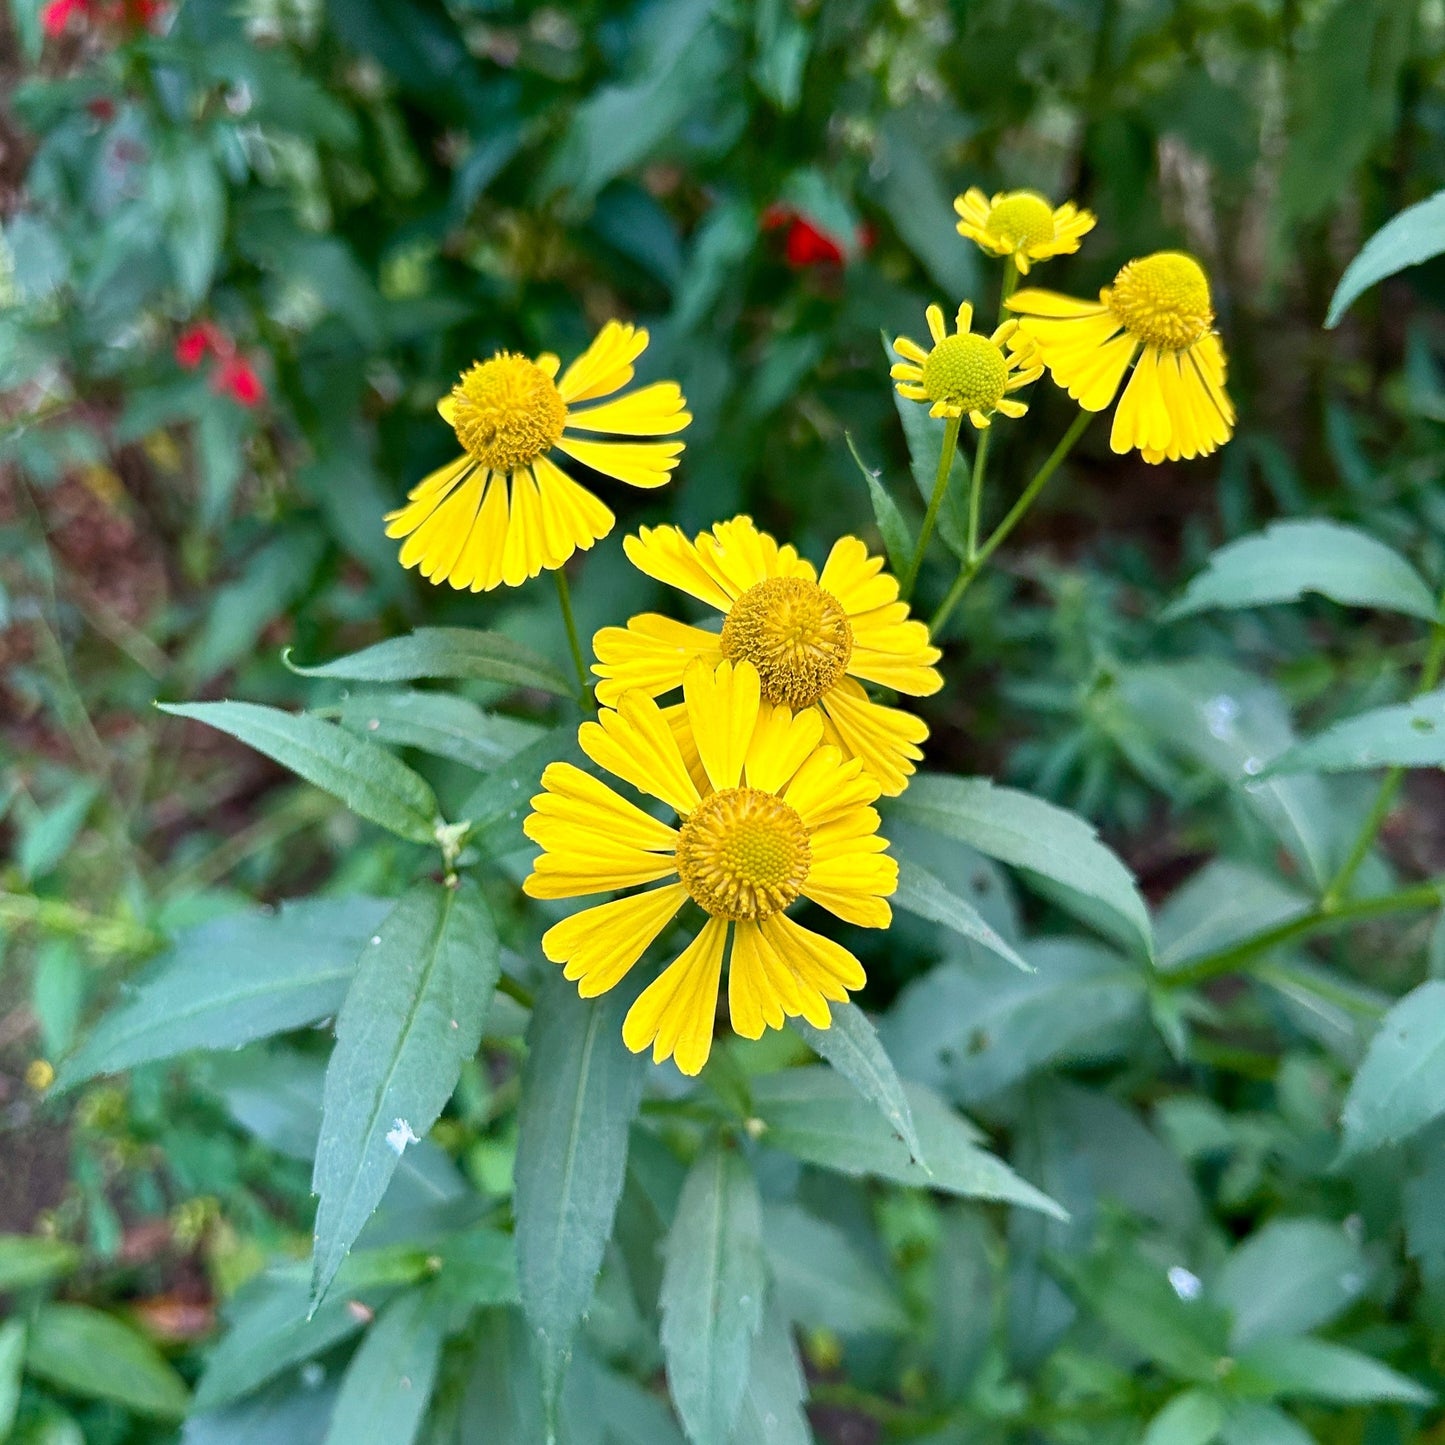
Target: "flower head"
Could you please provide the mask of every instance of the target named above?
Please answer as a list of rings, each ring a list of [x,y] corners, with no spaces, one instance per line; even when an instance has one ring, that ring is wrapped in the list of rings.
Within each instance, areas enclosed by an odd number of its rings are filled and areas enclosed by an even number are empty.
[[[612,529],[613,512],[550,459],[554,449],[593,470],[633,486],[651,488],[666,484],[684,446],[681,441],[594,440],[574,433],[603,433],[632,438],[667,436],[683,430],[692,420],[679,387],[674,382],[658,382],[597,406],[578,406],[616,393],[634,378],[634,362],[647,345],[648,332],[614,320],[606,325],[586,351],[559,376],[560,360],[551,353],[532,358],[505,351],[472,365],[438,404],[438,411],[452,427],[463,453],[412,488],[407,505],[387,515],[387,536],[405,539],[399,559],[432,581],[475,592],[520,583],[546,569],[560,568],[577,549],[587,549]]]
[[[947,333],[943,312],[937,305],[928,306],[926,317],[934,345],[928,352],[907,337],[896,338],[893,351],[903,359],[890,369],[901,397],[930,404],[930,415],[956,418],[966,414],[976,428],[987,428],[995,411],[1013,419],[1025,415],[1027,406],[1008,395],[1040,377],[1043,368],[1032,364],[1028,347],[1013,344],[1019,323],[1009,320],[987,337],[970,331],[973,307],[966,301],[957,309],[955,333]]]
[[[960,218],[955,229],[988,253],[1012,258],[1020,274],[1027,274],[1032,262],[1078,251],[1082,237],[1096,225],[1096,216],[1069,203],[1056,208],[1043,196],[1029,189],[995,194],[989,201],[977,187],[954,199],[954,208]]]
[[[247,408],[253,408],[261,404],[266,396],[265,386],[253,365],[244,356],[230,355],[222,359],[213,372],[211,379],[212,388],[219,394],[228,395],[238,404]]]
[[[1180,252],[1161,252],[1127,263],[1093,303],[1038,289],[1025,289],[1008,298],[1008,308],[1020,314],[1020,334],[1033,344],[1033,353],[1085,411],[1102,411],[1113,401],[1132,363],[1133,372],[1116,409],[1110,447],[1122,454],[1136,447],[1149,463],[1208,455],[1230,438],[1236,414],[1225,388],[1226,362],[1218,335],[1207,276],[1195,258]]]
[[[759,677],[762,696],[771,704],[818,711],[826,739],[848,757],[860,758],[885,795],[902,793],[928,734],[926,723],[908,712],[873,702],[862,684],[866,681],[914,696],[931,695],[942,686],[927,628],[898,597],[898,584],[858,538],[844,537],[835,543],[820,575],[796,550],[757,530],[749,517],[739,516],[689,540],[675,525],[646,528],[623,542],[630,561],[648,575],[683,590],[724,614],[720,633],[651,613],[633,617],[625,628],[605,627],[594,636],[598,701],[615,707],[630,689],[658,698],[682,686],[688,666],[698,657],[715,666],[724,659],[750,664]]]
[[[175,359],[180,366],[189,370],[195,370],[209,354],[219,355],[228,354],[231,348],[230,339],[213,323],[205,320],[186,325],[176,340],[174,351]]]
[[[842,1002],[866,980],[861,966],[849,950],[787,917],[787,907],[804,897],[859,927],[887,927],[898,868],[878,830],[877,786],[858,762],[823,741],[823,720],[814,709],[796,713],[764,698],[758,671],[747,661],[711,663],[698,659],[685,670],[683,704],[671,722],[650,696],[632,691],[579,730],[579,744],[595,764],[675,810],[678,827],[656,819],[598,779],[563,761],[548,766],[524,828],[543,849],[523,887],[533,898],[569,898],[646,884],[661,885],[583,910],[553,926],[543,938],[543,950],[589,998],[615,987],[690,898],[708,916],[693,941],[637,998],[624,1022],[624,1042],[636,1053],[651,1045],[656,1062],[671,1056],[687,1075],[700,1071],[710,1051],[723,960],[731,933],[728,999],[734,1032],[755,1039],[790,1015],[827,1028],[830,1001]]]

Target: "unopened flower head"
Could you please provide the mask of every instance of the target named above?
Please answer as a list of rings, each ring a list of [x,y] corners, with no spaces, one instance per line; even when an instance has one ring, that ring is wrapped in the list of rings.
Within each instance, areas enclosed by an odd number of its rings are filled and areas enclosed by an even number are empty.
[[[750,1039],[799,1015],[821,1029],[830,1024],[829,1002],[843,1002],[866,981],[862,967],[847,948],[789,918],[789,905],[805,898],[858,927],[887,927],[898,868],[878,830],[878,785],[857,761],[825,742],[823,716],[767,701],[757,669],[748,661],[712,663],[698,658],[685,669],[682,704],[668,716],[647,694],[633,690],[578,731],[581,748],[598,766],[677,812],[677,827],[659,820],[583,770],[562,761],[546,768],[525,829],[543,849],[523,887],[534,898],[560,899],[643,885],[659,885],[581,911],[550,928],[542,948],[588,998],[618,984],[689,899],[707,916],[696,936],[638,998],[624,1020],[623,1040],[635,1053],[651,1047],[656,1062],[672,1056],[683,1073],[696,1074],[709,1057],[724,956],[731,936],[728,996],[733,1031]]]
[[[1087,411],[1102,411],[1114,400],[1132,364],[1133,370],[1116,409],[1110,440],[1114,451],[1121,454],[1137,448],[1147,463],[1208,455],[1231,437],[1236,413],[1225,388],[1226,361],[1214,324],[1215,317],[1208,280],[1198,261],[1183,252],[1161,252],[1127,263],[1094,303],[1031,287],[1017,293],[1006,304],[1020,316],[1020,333],[1054,378]]]
[[[1027,274],[1033,262],[1078,251],[1082,237],[1096,225],[1096,216],[1070,202],[1056,208],[1043,196],[1029,189],[995,194],[990,200],[976,187],[955,198],[953,206],[959,217],[956,230],[988,253],[1011,258],[1021,274]]]
[[[599,702],[614,707],[631,688],[656,698],[680,688],[691,660],[748,662],[758,674],[764,699],[773,704],[818,711],[828,740],[847,756],[860,758],[886,795],[901,794],[919,758],[928,727],[913,714],[872,701],[863,684],[868,682],[913,696],[931,695],[943,685],[926,626],[898,598],[898,583],[857,537],[836,541],[820,574],[791,547],[756,529],[750,518],[741,515],[689,540],[677,526],[646,528],[623,542],[629,559],[643,572],[691,594],[724,616],[719,633],[649,613],[632,618],[625,628],[605,627],[594,637]]]
[[[1042,375],[1042,367],[1032,363],[1029,347],[1017,344],[1018,323],[1009,319],[988,336],[970,331],[973,307],[966,301],[957,308],[954,333],[947,332],[943,311],[936,304],[927,307],[926,317],[933,344],[929,351],[905,336],[893,342],[894,352],[903,359],[890,369],[901,397],[928,404],[932,416],[956,418],[966,415],[976,428],[987,428],[996,412],[1015,419],[1026,414],[1027,406],[1011,395]]]
[[[660,381],[594,407],[580,404],[611,396],[632,381],[635,361],[648,344],[648,332],[613,320],[561,375],[559,357],[545,353],[534,358],[503,351],[468,368],[437,406],[463,449],[462,455],[422,480],[410,493],[407,505],[387,515],[387,536],[404,539],[399,560],[432,581],[475,592],[519,584],[543,571],[560,568],[577,549],[588,549],[613,528],[613,512],[550,458],[554,450],[597,472],[635,487],[652,488],[666,484],[684,447],[681,441],[593,439],[577,433],[600,433],[629,438],[658,438],[681,432],[692,420],[676,383]]]

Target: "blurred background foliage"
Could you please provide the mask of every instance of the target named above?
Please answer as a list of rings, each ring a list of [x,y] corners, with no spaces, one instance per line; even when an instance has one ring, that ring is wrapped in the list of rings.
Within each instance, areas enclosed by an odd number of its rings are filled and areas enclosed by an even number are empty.
[[[0,1325],[0,1433],[28,1443],[167,1439],[174,1400],[147,1337],[194,1379],[223,1300],[273,1253],[305,1250],[305,1109],[320,1076],[309,1048],[161,1067],[49,1100],[50,1066],[159,939],[257,899],[399,890],[417,856],[241,748],[152,712],[152,699],[232,695],[362,717],[338,691],[280,666],[283,645],[308,662],[424,622],[494,627],[565,657],[549,589],[474,597],[429,587],[398,567],[380,516],[454,447],[432,408],[460,368],[500,347],[573,353],[612,315],[650,327],[645,376],[677,377],[697,418],[669,495],[605,493],[622,529],[665,516],[695,528],[744,509],[813,556],[873,515],[848,442],[921,514],[879,335],[918,334],[925,304],[971,298],[992,316],[998,275],[953,232],[953,194],[1028,185],[1097,210],[1100,228],[1041,283],[1088,295],[1127,258],[1165,245],[1193,250],[1210,270],[1241,417],[1237,439],[1210,463],[1152,468],[1110,455],[1100,426],[949,625],[949,688],[928,703],[932,766],[1007,778],[1085,813],[1129,862],[1179,939],[1221,914],[1282,870],[1280,833],[1236,784],[1245,751],[1400,695],[1415,634],[1325,605],[1162,626],[1161,606],[1217,543],[1284,514],[1357,520],[1438,578],[1445,570],[1443,266],[1421,266],[1364,297],[1337,332],[1319,329],[1342,266],[1381,221],[1445,184],[1445,6],[1438,0],[588,0],[186,0],[180,5],[14,0],[0,25],[0,804],[8,847],[0,873],[0,1232],[53,1235],[51,1254],[0,1267],[0,1294],[54,1283],[125,1330],[159,1398],[67,1375],[67,1353],[115,1350],[68,1316],[21,1392]],[[1385,1001],[1445,961],[1428,921],[1333,938],[1329,986],[1307,954],[1277,958],[1275,979],[1192,995],[1183,1019],[1077,938],[1056,943],[1043,988],[983,974],[957,940],[909,922],[871,955],[868,996],[900,1067],[986,1118],[1019,1169],[1074,1211],[1067,1227],[888,1190],[809,1199],[857,1269],[830,1297],[828,1251],[800,1249],[795,1292],[820,1441],[1130,1440],[1196,1365],[1145,1265],[1171,1263],[1175,1304],[1209,1286],[1233,1309],[1323,1257],[1329,1270],[1295,1323],[1342,1326],[1360,1349],[1438,1378],[1445,1307],[1440,1188],[1406,1159],[1352,1175],[1331,1169],[1338,1102]],[[437,1136],[484,1193],[509,1190],[515,1073],[473,1071]],[[1445,864],[1438,773],[1416,774],[1367,873],[1437,873]],[[1028,424],[998,428],[989,510],[999,514],[1068,422],[1065,399],[1040,387]],[[572,571],[584,631],[652,600],[612,536]],[[1322,1442],[1426,1441],[1404,1404],[1356,1405],[1348,1397],[1306,1405],[1300,1417]],[[964,855],[944,860],[1008,939],[1023,936],[1008,883]],[[1318,847],[1338,858],[1368,795],[1342,784]],[[1302,1428],[1263,1404],[1230,1441],[1290,1445]],[[442,799],[465,796],[478,763],[427,763]],[[632,1340],[615,1300],[611,1334],[598,1353],[626,1361]],[[266,1438],[311,1440],[316,1402],[291,1422]],[[949,581],[940,560],[920,584],[925,613]],[[188,1442],[242,1440],[202,1416]],[[1212,1439],[1187,1420],[1163,1444]]]

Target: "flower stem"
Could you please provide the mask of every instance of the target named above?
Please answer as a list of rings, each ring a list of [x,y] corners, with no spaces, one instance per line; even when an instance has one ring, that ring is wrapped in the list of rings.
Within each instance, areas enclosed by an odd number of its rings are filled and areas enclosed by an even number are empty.
[[[900,586],[900,595],[905,602],[911,597],[936,520],[938,512],[948,487],[962,419],[961,415],[947,419],[934,485],[912,559]]]
[[[998,324],[1002,324],[1008,317],[1007,302],[1016,288],[1020,276],[1015,259],[1011,255],[1005,261],[998,313]]]
[[[983,482],[991,433],[990,428],[979,432],[972,471],[968,511],[966,556],[970,563],[978,554],[978,540]]]
[[[973,556],[965,563],[930,623],[930,632],[936,636],[970,585],[993,553],[1014,529],[1073,447],[1092,418],[1093,413],[1081,411],[1068,430],[999,525]]]
[[[564,571],[559,568],[552,573],[579,683],[578,702],[585,712],[593,708],[593,697],[574,615],[570,594],[570,590]]]
[[[1404,778],[1405,769],[1397,764],[1386,771],[1369,812],[1346,858],[1323,892],[1320,905],[1325,910],[1335,910],[1369,851],[1394,802]],[[1416,692],[1417,697],[1435,690],[1445,665],[1445,594],[1442,594],[1426,659],[1423,665]]]

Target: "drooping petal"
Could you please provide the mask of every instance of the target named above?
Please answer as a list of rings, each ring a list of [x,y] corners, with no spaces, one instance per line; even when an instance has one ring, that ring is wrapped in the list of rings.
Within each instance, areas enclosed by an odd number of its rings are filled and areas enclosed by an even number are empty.
[[[617,709],[602,709],[596,721],[585,722],[579,730],[578,741],[584,752],[598,765],[639,789],[669,804],[682,816],[689,814],[699,801],[699,793],[687,769],[672,730],[655,701],[635,691],[622,696]]]
[[[565,965],[564,977],[577,982],[580,997],[593,998],[611,989],[622,979],[671,920],[688,896],[686,888],[679,883],[652,889],[579,911],[550,928],[542,938],[543,954],[552,962]]]
[[[577,483],[545,456],[534,463],[533,474],[539,493],[541,513],[548,533],[567,548],[559,561],[548,565],[559,566],[577,549],[588,550],[599,540],[609,534],[615,522],[614,514],[591,492]]]
[[[683,430],[692,420],[681,391],[675,382],[666,381],[652,384],[600,405],[580,410],[568,410],[567,428],[629,436],[651,436],[668,435]]]
[[[684,448],[683,442],[619,442],[583,440],[564,434],[557,443],[559,449],[584,465],[616,480],[641,488],[650,489],[664,485],[669,479]]]
[[[781,796],[796,810],[806,826],[811,829],[856,806],[870,804],[880,795],[880,784],[865,768],[860,758],[846,758],[836,746],[826,745],[819,748],[805,760]]]
[[[574,829],[593,831],[620,844],[649,851],[673,853],[679,837],[674,828],[649,815],[598,779],[567,761],[549,763],[541,778],[543,791],[531,799],[533,811],[527,821],[528,836],[545,848],[559,847],[557,839]]]
[[[715,666],[723,659],[718,634],[649,612],[631,618],[625,628],[609,627],[598,630],[593,639],[593,650],[599,661],[591,670],[602,679],[596,686],[597,701],[605,706],[614,706],[624,692],[636,688],[655,698],[681,686],[687,665],[698,657]]]
[[[802,926],[783,913],[776,913],[759,924],[763,936],[801,982],[816,988],[823,997],[845,1003],[849,992],[862,988],[866,981],[866,974],[857,959],[843,946]]]
[[[918,760],[923,756],[919,745],[928,737],[928,726],[914,714],[874,702],[859,685],[846,680],[828,692],[820,703],[842,739],[847,754],[860,760],[886,796],[897,796],[903,792]]]
[[[628,1049],[641,1053],[651,1044],[655,1063],[672,1056],[682,1073],[692,1076],[700,1072],[710,1053],[724,948],[728,930],[727,921],[710,917],[692,943],[638,998],[624,1019],[623,1038]]]

